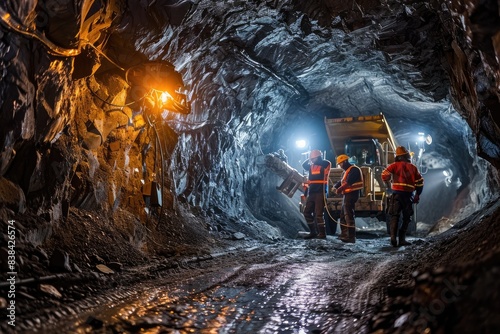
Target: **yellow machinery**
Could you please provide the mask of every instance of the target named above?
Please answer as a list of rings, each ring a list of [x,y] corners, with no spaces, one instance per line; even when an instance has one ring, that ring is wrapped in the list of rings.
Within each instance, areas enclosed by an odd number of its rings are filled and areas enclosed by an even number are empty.
[[[325,118],[326,131],[335,157],[329,160],[334,164],[338,155],[345,154],[350,157],[349,161],[359,167],[363,173],[364,185],[360,197],[355,206],[355,217],[375,217],[382,221],[386,220],[385,212],[387,207],[386,186],[381,177],[382,172],[390,163],[394,162],[394,153],[397,146],[393,133],[383,114],[362,116],[337,118]],[[286,163],[269,153],[265,158],[265,165],[285,180],[276,189],[291,198],[297,190],[303,191],[301,184],[307,182],[307,177],[302,175]],[[342,204],[342,196],[333,192],[333,185],[341,179],[343,169],[333,166],[330,170],[326,200],[328,212],[325,216],[328,234],[335,234],[336,222],[340,216],[340,212]],[[302,195],[301,212],[304,206],[305,199]]]
[[[336,118],[325,118],[326,130],[335,156],[345,154],[350,157],[349,161],[361,168],[364,179],[364,189],[362,189],[360,198],[356,204],[355,211],[356,217],[376,217],[380,220],[385,220],[386,196],[386,187],[381,177],[382,172],[390,163],[394,162],[394,153],[397,146],[393,133],[383,114],[376,115]],[[343,170],[339,168],[332,168],[330,172],[327,199],[328,210],[333,219],[338,220],[342,203],[342,196],[333,193],[333,185],[340,180]]]

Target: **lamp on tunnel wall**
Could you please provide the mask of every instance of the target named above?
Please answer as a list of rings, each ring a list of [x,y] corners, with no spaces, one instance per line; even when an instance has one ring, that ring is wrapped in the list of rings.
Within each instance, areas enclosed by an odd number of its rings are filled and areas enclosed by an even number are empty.
[[[129,86],[128,97],[132,104],[142,112],[142,115],[147,124],[154,134],[154,164],[151,175],[147,175],[147,168],[144,174],[143,195],[146,206],[145,210],[149,216],[159,208],[157,229],[161,219],[163,210],[162,193],[164,185],[164,173],[163,168],[164,160],[162,143],[156,127],[156,121],[159,114],[166,110],[182,114],[189,114],[191,110],[186,94],[183,93],[184,87],[181,75],[174,68],[172,64],[162,61],[152,61],[139,64],[129,68],[125,74],[125,79]]]
[[[416,144],[418,149],[418,155],[417,153],[416,163],[415,163],[421,174],[425,174],[428,172],[428,168],[423,164],[423,154],[425,151],[425,145],[430,145],[432,142],[432,138],[430,134],[426,134],[423,132],[419,132],[418,135]]]
[[[306,140],[302,139],[298,139],[300,140],[296,140],[295,145],[296,143],[296,147],[302,149],[306,147],[307,145],[307,144]]]
[[[295,146],[298,148],[302,149],[306,148],[307,144],[307,140],[306,142],[305,139],[297,139],[295,142]]]
[[[442,172],[445,177],[445,184],[448,188],[451,185],[452,181],[453,173],[451,169],[446,169],[442,171]]]
[[[295,141],[295,146],[302,151],[307,148],[308,144],[308,142],[304,139],[299,139]],[[301,158],[299,162],[299,164],[302,164],[309,156],[309,149],[308,151],[299,153],[301,154]],[[305,173],[304,169],[303,171],[303,175]]]
[[[184,91],[184,86],[181,75],[174,69],[173,65],[167,62],[159,61],[152,61],[139,64],[127,69],[125,75],[125,79],[130,86],[129,98],[143,105],[140,105],[148,111],[159,112],[165,110],[183,114],[190,114],[190,104]]]

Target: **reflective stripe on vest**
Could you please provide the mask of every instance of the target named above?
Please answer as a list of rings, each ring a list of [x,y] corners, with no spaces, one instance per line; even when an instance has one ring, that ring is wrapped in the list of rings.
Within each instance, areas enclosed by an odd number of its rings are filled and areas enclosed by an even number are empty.
[[[361,171],[358,166],[352,165],[345,171],[343,178],[342,179],[342,185],[347,184],[347,177],[350,171],[353,167],[358,168],[360,174],[361,180],[352,184],[353,185],[347,185],[344,189],[344,193],[349,193],[354,191],[363,189],[364,185],[363,178],[363,176]]]
[[[395,191],[409,192],[413,192],[415,189],[422,188],[424,183],[424,180],[420,174],[415,166],[408,162],[396,162],[387,167],[382,173],[382,179],[386,182],[390,180],[392,175],[392,182],[391,189]]]
[[[409,184],[403,183],[392,183],[392,190],[401,191],[412,192],[415,188],[415,186]]]
[[[313,177],[313,175],[321,175],[321,170],[323,167],[319,165],[312,165],[310,169],[310,177]],[[311,184],[327,184],[327,180],[309,180],[308,183]],[[324,177],[326,178],[329,172],[329,168],[325,168],[325,173]]]
[[[321,174],[321,172],[322,166],[318,165],[312,165],[310,169],[311,176],[312,175],[317,175]]]

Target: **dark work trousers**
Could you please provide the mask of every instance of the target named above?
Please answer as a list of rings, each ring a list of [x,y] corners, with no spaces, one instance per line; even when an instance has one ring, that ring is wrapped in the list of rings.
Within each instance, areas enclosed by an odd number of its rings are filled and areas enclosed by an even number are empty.
[[[359,191],[353,191],[353,192],[345,194],[343,198],[343,201],[341,211],[340,219],[341,225],[354,226],[355,214],[355,204],[359,198]]]
[[[398,226],[399,218],[402,212],[403,219],[402,220],[402,225],[399,232],[405,234],[411,219],[411,217],[414,213],[412,203],[412,192],[406,192],[404,193],[396,193],[392,194],[392,198],[390,200],[389,214],[391,215],[391,226]],[[397,228],[395,232],[397,232]]]
[[[355,204],[359,198],[359,191],[354,191],[343,195],[342,205],[340,217],[340,223],[341,233],[339,239],[345,242],[350,242],[354,243],[356,238],[355,225]]]
[[[314,223],[314,219],[316,219],[316,224],[324,224],[324,220],[323,215],[325,203],[325,197],[324,199],[325,194],[321,193],[309,193],[307,199],[306,204],[304,210],[304,216],[307,223],[309,225]]]

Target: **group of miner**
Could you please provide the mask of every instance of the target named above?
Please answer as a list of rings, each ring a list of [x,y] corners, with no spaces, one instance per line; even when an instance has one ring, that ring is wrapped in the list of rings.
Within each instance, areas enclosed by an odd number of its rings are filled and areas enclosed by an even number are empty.
[[[387,213],[389,217],[390,244],[394,247],[408,245],[409,243],[406,239],[406,235],[413,213],[413,203],[418,204],[422,193],[424,180],[418,169],[411,161],[411,156],[408,150],[403,146],[396,147],[394,162],[387,166],[383,171],[381,176],[387,188],[388,198],[388,204]],[[326,229],[324,215],[325,201],[331,164],[329,160],[324,159],[321,151],[315,149],[310,152],[309,159],[303,162],[302,167],[308,174],[307,197],[303,213],[310,232],[303,238],[308,239],[316,238],[326,240]],[[363,174],[360,168],[354,164],[349,162],[349,156],[342,154],[336,157],[336,163],[343,171],[340,179],[333,187],[336,194],[342,195],[342,205],[340,213],[340,228],[341,232],[338,238],[344,243],[355,243],[356,239],[355,220],[355,205],[364,186]],[[399,222],[402,214],[402,221],[400,226]]]

